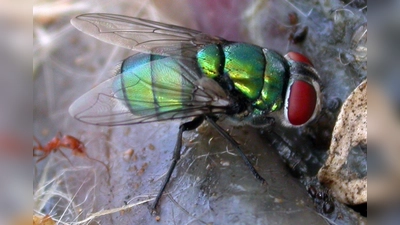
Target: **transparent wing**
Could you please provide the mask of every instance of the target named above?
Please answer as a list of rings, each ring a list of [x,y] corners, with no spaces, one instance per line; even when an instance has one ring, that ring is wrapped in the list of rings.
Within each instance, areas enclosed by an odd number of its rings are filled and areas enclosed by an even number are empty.
[[[168,73],[175,72],[179,75],[178,79],[171,79],[166,75],[162,82],[152,82],[153,78],[151,72],[147,78],[142,74],[129,74],[129,78],[130,82],[125,82],[127,86],[121,87],[121,79],[127,79],[125,74],[121,73],[105,81],[88,92],[76,100],[69,109],[69,113],[77,119],[90,124],[112,126],[134,124],[158,121],[190,117],[210,113],[225,113],[227,109],[231,104],[223,89],[213,80],[205,77],[199,77],[198,72],[193,68],[189,67],[180,59],[181,67],[179,71],[172,71],[176,68],[168,68],[170,64],[169,62],[170,56],[159,60],[149,62],[149,64],[156,63],[156,65],[149,65],[150,68],[157,66]],[[159,98],[153,97],[155,92]],[[133,92],[132,96],[126,95]]]
[[[220,43],[226,41],[221,38],[205,34],[198,31],[186,28],[157,22],[143,19],[113,14],[96,13],[94,14],[84,14],[72,19],[71,23],[79,30],[96,38],[105,42],[129,49],[147,53],[151,53],[161,55],[176,55],[184,48],[197,48],[209,43]]]

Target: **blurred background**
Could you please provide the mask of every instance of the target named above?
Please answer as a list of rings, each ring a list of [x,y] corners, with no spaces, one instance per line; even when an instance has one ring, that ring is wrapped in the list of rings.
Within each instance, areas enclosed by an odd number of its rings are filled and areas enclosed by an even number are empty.
[[[400,83],[400,78],[398,62],[400,58],[400,51],[398,40],[400,33],[400,22],[398,12],[400,5],[398,1],[386,1],[385,4],[372,4],[373,10],[369,13],[370,24],[374,30],[369,43],[370,49],[368,75],[370,82],[370,89],[368,93],[368,102],[370,109],[368,116],[368,136],[370,139],[368,151],[370,155],[368,159],[370,185],[368,189],[370,203],[369,212],[374,222],[382,224],[394,224],[399,221],[400,199],[400,193],[397,191],[400,186],[400,173],[398,160],[400,159],[400,128],[399,124],[400,120],[400,94],[398,86]]]
[[[2,1],[0,9],[0,224],[13,224],[30,223],[32,203],[31,199],[32,187],[32,170],[33,166],[31,149],[32,131],[32,91],[31,54],[32,38],[31,5],[24,1]]]
[[[33,25],[30,16],[30,4],[18,1],[1,1],[0,26],[0,93],[0,224],[28,224],[21,221],[26,218],[30,221],[32,206],[34,215],[41,217],[48,215],[59,224],[293,224],[366,224],[366,202],[360,210],[339,202],[333,197],[318,200],[318,196],[331,194],[315,183],[315,175],[327,156],[331,134],[340,105],[367,76],[367,0],[344,1],[325,0],[295,1],[267,0],[186,1],[182,0],[152,1],[59,0],[59,1],[33,1]],[[71,18],[86,12],[104,12],[139,17],[199,30],[234,41],[243,41],[274,49],[283,54],[289,51],[298,51],[308,56],[321,76],[324,96],[324,117],[311,127],[290,131],[277,125],[275,136],[249,127],[234,127],[229,124],[222,124],[240,144],[257,169],[270,184],[266,187],[260,185],[225,140],[206,124],[184,135],[184,146],[181,159],[161,201],[159,222],[146,209],[156,194],[169,165],[180,121],[110,128],[87,125],[74,120],[68,113],[68,108],[74,100],[115,73],[115,66],[134,52],[103,43],[76,30],[70,23]],[[369,67],[370,87],[369,93],[370,113],[368,124],[371,139],[369,151],[370,179],[370,219],[380,224],[394,224],[398,221],[400,176],[398,164],[399,156],[399,117],[400,101],[398,68],[399,3],[387,1],[376,7],[369,15],[374,29]],[[34,135],[43,146],[59,133],[76,137],[85,144],[87,156],[77,156],[69,149],[53,153],[40,162],[31,154],[32,126]],[[308,172],[294,176],[290,167],[299,158],[292,158],[282,161],[282,150],[286,146],[295,156],[298,150],[302,161],[306,155],[315,160],[304,160]],[[30,63],[31,30],[33,33],[33,63],[31,68]],[[317,195],[312,193],[312,185],[316,185]]]

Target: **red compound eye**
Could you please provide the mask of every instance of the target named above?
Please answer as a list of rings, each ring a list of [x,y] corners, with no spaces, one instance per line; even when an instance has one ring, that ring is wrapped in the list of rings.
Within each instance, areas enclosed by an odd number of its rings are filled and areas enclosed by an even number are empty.
[[[313,66],[313,65],[309,59],[305,56],[299,53],[295,52],[289,52],[286,54],[286,58],[287,57],[292,60],[296,62],[299,62],[307,64],[311,66]]]
[[[288,113],[287,118],[291,124],[297,126],[302,125],[309,121],[313,115],[316,107],[317,101],[317,94],[313,85],[301,80],[297,80],[290,86],[290,95],[288,98]]]

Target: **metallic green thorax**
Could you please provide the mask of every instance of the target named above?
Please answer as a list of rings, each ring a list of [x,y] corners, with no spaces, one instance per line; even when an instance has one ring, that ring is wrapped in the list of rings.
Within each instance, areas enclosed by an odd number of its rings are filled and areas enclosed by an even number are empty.
[[[269,112],[277,110],[281,108],[283,90],[288,74],[289,69],[285,59],[276,52],[264,49],[253,45],[242,43],[230,43],[222,46],[214,44],[203,47],[197,54],[198,62],[200,69],[204,75],[217,81],[226,80],[226,75],[233,83],[234,87],[248,99],[250,100],[254,108]]]
[[[274,111],[280,109],[282,104],[283,98],[283,92],[288,79],[289,66],[287,64],[285,59],[281,55],[274,51],[264,49],[266,65],[264,73],[264,84],[260,96],[254,104],[257,109]]]

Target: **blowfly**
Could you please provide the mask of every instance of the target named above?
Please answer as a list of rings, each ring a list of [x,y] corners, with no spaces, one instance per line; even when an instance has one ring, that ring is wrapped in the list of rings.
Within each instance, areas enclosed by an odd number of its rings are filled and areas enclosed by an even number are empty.
[[[155,214],[158,203],[176,165],[180,158],[182,143],[182,133],[196,128],[205,121],[218,131],[237,151],[254,176],[263,183],[267,182],[256,170],[240,148],[238,143],[222,128],[217,123],[218,119],[228,118],[237,122],[255,127],[265,127],[270,125],[275,119],[286,126],[297,127],[305,125],[314,119],[320,110],[320,78],[309,59],[300,53],[290,52],[283,56],[275,51],[246,43],[233,42],[195,30],[133,17],[110,14],[95,13],[80,15],[70,21],[77,29],[102,41],[139,52],[123,60],[116,75],[97,86],[79,98],[71,105],[69,112],[74,118],[90,124],[110,126],[139,124],[166,120],[192,118],[191,122],[185,122],[180,125],[171,164],[151,209]]]

